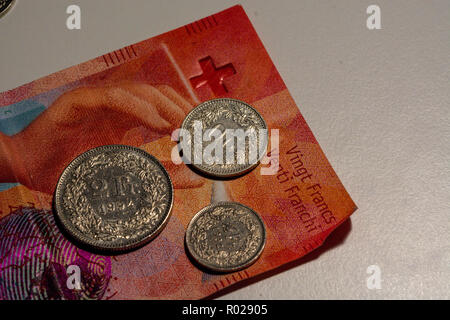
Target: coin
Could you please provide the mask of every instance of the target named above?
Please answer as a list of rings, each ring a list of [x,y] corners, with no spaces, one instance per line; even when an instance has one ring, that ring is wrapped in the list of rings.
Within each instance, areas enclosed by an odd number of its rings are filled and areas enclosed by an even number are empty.
[[[225,178],[240,175],[256,167],[266,152],[268,141],[267,125],[261,115],[252,107],[246,103],[236,99],[222,98],[207,101],[199,105],[188,114],[182,124],[180,134],[180,148],[182,152],[182,159],[199,171],[208,175]]]
[[[14,1],[15,0],[0,0],[0,17],[6,13],[11,7]]]
[[[55,214],[60,226],[74,239],[84,245],[96,250],[115,252],[129,250],[140,246],[150,241],[163,229],[169,218],[173,202],[173,189],[170,177],[162,165],[156,158],[142,150],[134,147],[122,145],[107,145],[92,149],[75,158],[65,169],[60,177],[56,188],[54,202]]]
[[[221,272],[230,272],[239,270],[247,267],[256,261],[264,249],[266,235],[264,223],[257,213],[250,208],[242,204],[234,202],[219,202],[210,205],[200,210],[192,219],[187,228],[185,240],[188,251],[194,260],[202,266],[214,271]]]

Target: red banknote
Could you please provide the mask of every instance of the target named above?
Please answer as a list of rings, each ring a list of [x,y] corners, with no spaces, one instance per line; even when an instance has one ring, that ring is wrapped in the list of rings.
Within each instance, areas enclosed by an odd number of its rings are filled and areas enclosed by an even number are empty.
[[[263,46],[242,7],[236,6],[161,35],[115,51],[0,94],[0,299],[195,299],[208,296],[232,284],[273,269],[303,256],[321,245],[327,236],[355,211],[356,207],[326,158]],[[104,256],[84,251],[73,244],[58,230],[52,211],[53,192],[61,172],[72,159],[86,150],[106,144],[123,144],[137,146],[156,156],[168,170],[175,188],[172,216],[162,233],[149,244],[133,252],[115,256]],[[229,97],[248,102],[264,117],[271,135],[267,157],[257,168],[240,178],[223,181],[215,181],[196,174],[183,163],[177,164],[172,161],[172,152],[176,143],[172,138],[173,131],[179,128],[186,114],[199,103],[216,97]],[[219,197],[242,203],[254,209],[263,219],[267,229],[266,247],[258,261],[243,271],[227,274],[210,274],[198,269],[187,257],[184,245],[184,236],[187,225],[196,212]],[[67,282],[74,265],[81,270],[81,288],[71,288]]]

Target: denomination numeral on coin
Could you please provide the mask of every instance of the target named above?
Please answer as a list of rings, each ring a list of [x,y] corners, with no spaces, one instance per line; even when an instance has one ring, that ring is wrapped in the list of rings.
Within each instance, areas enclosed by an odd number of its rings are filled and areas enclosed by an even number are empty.
[[[140,194],[140,190],[137,184],[133,182],[131,177],[127,175],[122,175],[124,176],[110,177],[108,180],[104,179],[96,179],[91,182],[90,186],[93,192],[92,193],[93,197],[108,198],[119,196],[134,195]]]

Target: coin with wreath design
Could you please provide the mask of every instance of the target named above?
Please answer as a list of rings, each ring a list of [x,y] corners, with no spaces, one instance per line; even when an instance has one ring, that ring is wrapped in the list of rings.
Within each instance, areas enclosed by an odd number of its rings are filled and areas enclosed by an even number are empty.
[[[206,268],[218,272],[233,272],[247,267],[256,261],[261,254],[264,248],[266,237],[265,227],[263,221],[255,211],[245,205],[235,202],[219,202],[210,205],[199,211],[192,219],[187,228],[185,240],[188,251],[192,257],[197,263]]]
[[[265,154],[268,143],[268,128],[260,113],[250,105],[240,100],[227,98],[220,98],[207,101],[202,103],[193,109],[186,117],[182,124],[180,134],[180,148],[182,152],[182,159],[188,164],[202,173],[215,177],[224,178],[241,175],[256,167]]]
[[[54,200],[55,214],[60,226],[76,241],[96,250],[117,252],[129,250],[140,246],[150,241],[162,230],[168,221],[173,203],[173,189],[170,177],[165,169],[157,159],[143,150],[134,147],[122,145],[107,145],[92,149],[75,158],[66,168],[61,175],[56,188]]]

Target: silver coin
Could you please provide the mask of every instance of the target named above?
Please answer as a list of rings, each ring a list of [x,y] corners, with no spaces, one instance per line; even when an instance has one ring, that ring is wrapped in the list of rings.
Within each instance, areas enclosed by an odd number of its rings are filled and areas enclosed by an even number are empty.
[[[267,125],[261,115],[252,107],[246,103],[236,99],[222,98],[207,101],[199,105],[188,114],[182,124],[180,134],[180,146],[183,160],[201,172],[216,177],[231,177],[243,174],[256,167],[266,152],[268,141]]]
[[[65,169],[60,177],[56,188],[54,202],[55,214],[60,226],[74,239],[92,249],[106,251],[124,251],[138,247],[150,241],[162,230],[168,221],[173,203],[173,187],[169,176],[162,164],[154,157],[142,150],[134,147],[122,145],[108,145],[92,149],[75,158]]]
[[[12,6],[15,0],[0,0],[0,17],[4,15]]]
[[[261,254],[265,245],[266,235],[264,223],[257,213],[250,208],[242,204],[234,202],[219,202],[210,205],[199,211],[192,219],[188,226],[185,239],[187,249],[194,260],[202,266],[214,271],[221,272],[233,272],[247,267],[256,261]]]

